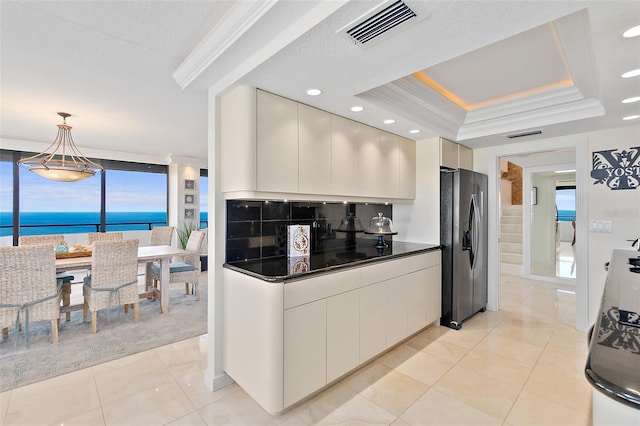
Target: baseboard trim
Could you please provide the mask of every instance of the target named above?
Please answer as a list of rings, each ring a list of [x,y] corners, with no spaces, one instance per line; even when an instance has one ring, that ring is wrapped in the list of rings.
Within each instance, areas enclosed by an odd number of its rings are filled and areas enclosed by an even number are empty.
[[[225,373],[219,375],[214,377],[209,370],[205,370],[204,375],[204,380],[205,384],[210,391],[214,392],[234,383],[233,379]]]

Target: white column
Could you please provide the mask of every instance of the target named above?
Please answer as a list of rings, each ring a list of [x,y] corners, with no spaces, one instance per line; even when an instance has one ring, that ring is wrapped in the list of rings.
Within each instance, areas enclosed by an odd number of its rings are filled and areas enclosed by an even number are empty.
[[[209,212],[208,251],[209,262],[208,275],[208,363],[204,378],[206,386],[214,391],[234,382],[224,371],[222,350],[223,346],[223,284],[223,270],[222,266],[225,260],[225,229],[226,217],[224,196],[221,190],[221,169],[220,165],[221,151],[220,124],[220,101],[214,92],[210,90],[209,94],[208,119],[209,125],[208,142]]]

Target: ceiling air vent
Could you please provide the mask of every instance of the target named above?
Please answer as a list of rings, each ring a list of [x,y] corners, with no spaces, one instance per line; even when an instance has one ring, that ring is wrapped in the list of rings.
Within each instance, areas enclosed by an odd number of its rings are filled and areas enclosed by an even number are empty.
[[[353,22],[348,25],[349,28],[345,32],[352,40],[359,44],[363,45],[371,41],[384,34],[403,23],[417,16],[403,1],[395,1],[388,6],[380,10],[374,9],[375,13],[361,21],[362,17],[355,21],[357,24]],[[365,16],[370,15],[371,12],[364,15]],[[383,5],[387,3],[387,2],[381,4]]]
[[[533,131],[529,131],[521,133],[512,134],[506,135],[506,137],[511,139],[513,138],[517,138],[529,136],[542,134],[542,130],[531,130]]]

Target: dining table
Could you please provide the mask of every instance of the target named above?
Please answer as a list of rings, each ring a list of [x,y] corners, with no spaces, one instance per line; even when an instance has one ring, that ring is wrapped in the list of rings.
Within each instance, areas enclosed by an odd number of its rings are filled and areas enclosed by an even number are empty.
[[[141,298],[152,296],[160,301],[161,312],[166,313],[169,311],[170,262],[173,257],[182,255],[187,252],[182,249],[166,245],[159,245],[157,246],[142,246],[138,248],[138,262],[142,262],[146,263],[145,278],[145,293],[140,293]],[[81,269],[91,269],[92,256],[84,256],[55,258],[56,272]],[[151,269],[154,261],[159,262],[160,270],[160,278],[158,288],[153,287]],[[63,310],[76,310],[72,307],[63,307]]]

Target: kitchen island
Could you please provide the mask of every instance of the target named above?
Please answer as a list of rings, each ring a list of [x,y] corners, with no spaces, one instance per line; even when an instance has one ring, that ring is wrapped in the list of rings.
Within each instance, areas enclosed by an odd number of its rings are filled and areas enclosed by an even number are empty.
[[[373,240],[362,240],[356,247],[311,254],[306,261],[306,272],[292,273],[296,260],[283,257],[235,262],[224,266],[224,367],[226,372],[269,413],[279,413],[338,380],[439,319],[441,312],[441,254],[439,245],[393,242],[383,250],[375,249]]]
[[[614,250],[609,266],[601,307],[590,338],[589,353],[584,374],[596,390],[593,394],[593,425],[613,424],[620,425],[640,425],[640,319],[636,317],[640,310],[640,274],[632,272],[629,259],[639,257],[640,253],[634,250]]]

